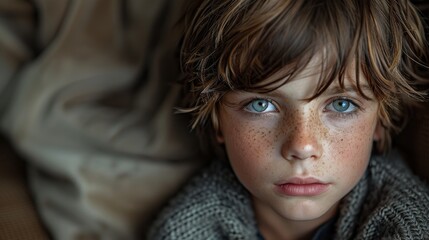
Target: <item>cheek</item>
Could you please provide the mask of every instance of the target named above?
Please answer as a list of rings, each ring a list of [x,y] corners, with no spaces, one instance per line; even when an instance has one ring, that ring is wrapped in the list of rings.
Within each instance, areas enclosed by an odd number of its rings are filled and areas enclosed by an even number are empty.
[[[369,119],[365,121],[358,121],[347,129],[330,135],[330,141],[325,142],[325,149],[328,149],[328,155],[329,159],[335,159],[334,164],[331,166],[336,173],[335,175],[344,180],[342,181],[347,181],[354,182],[361,177],[367,166],[371,153],[373,142],[373,137],[375,125],[372,120]]]
[[[265,127],[260,127],[260,124],[250,121],[236,121],[230,120],[228,124],[223,124],[222,131],[226,150],[231,164],[239,178],[250,178],[254,179],[258,177],[259,173],[269,169],[267,159],[272,159],[274,147],[275,137],[272,129]]]

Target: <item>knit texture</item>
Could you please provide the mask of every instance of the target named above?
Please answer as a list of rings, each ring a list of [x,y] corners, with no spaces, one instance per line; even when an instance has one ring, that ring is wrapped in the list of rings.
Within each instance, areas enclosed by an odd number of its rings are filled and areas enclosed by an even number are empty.
[[[336,239],[346,240],[351,239],[429,239],[429,189],[413,175],[396,156],[389,158],[373,157],[365,174],[356,186],[341,202],[338,219],[336,223]],[[250,198],[248,193],[237,180],[228,163],[221,161],[215,161],[198,176],[193,179],[176,198],[172,200],[153,225],[148,239],[253,239],[257,239],[257,229]]]

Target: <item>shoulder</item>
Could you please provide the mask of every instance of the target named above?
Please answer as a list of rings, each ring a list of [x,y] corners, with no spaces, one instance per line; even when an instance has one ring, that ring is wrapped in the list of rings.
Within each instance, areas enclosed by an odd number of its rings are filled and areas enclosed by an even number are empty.
[[[386,157],[379,156],[375,156],[370,162],[369,170],[370,186],[373,190],[377,190],[380,192],[376,195],[383,195],[380,193],[385,193],[391,200],[398,200],[405,198],[413,201],[416,200],[423,204],[429,204],[429,186],[418,178],[408,167],[399,153],[395,151]]]
[[[365,200],[362,217],[365,218],[363,228],[363,232],[379,235],[378,237],[386,237],[384,236],[412,239],[429,239],[429,190],[428,186],[412,173],[401,159],[397,152],[394,152],[387,157],[375,157],[371,160],[369,168],[369,175],[368,194]]]
[[[213,162],[198,175],[191,180],[185,187],[169,204],[162,212],[152,227],[149,234],[149,239],[199,239],[208,238],[212,239],[235,238],[247,238],[246,235],[252,236],[256,230],[249,196],[245,190],[238,181],[227,163],[218,161],[220,162]]]

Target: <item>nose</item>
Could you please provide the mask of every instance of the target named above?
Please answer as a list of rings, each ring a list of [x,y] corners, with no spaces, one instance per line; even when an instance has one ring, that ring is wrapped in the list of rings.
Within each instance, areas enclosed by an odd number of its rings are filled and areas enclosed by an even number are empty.
[[[309,115],[309,117],[302,116],[291,122],[289,121],[289,126],[284,126],[286,134],[281,149],[283,158],[291,161],[294,160],[319,159],[322,153],[321,137],[318,133],[317,129],[320,129],[320,125],[318,128],[316,119],[312,119]]]

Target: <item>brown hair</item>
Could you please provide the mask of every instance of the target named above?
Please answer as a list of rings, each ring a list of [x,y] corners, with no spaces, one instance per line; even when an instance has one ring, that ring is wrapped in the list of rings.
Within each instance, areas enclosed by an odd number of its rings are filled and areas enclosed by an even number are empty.
[[[198,127],[202,132],[211,135],[218,129],[218,110],[222,96],[229,91],[238,90],[261,92],[271,91],[284,84],[298,74],[316,54],[322,54],[321,73],[317,89],[312,98],[316,97],[326,90],[333,81],[337,80],[342,88],[346,70],[352,63],[356,65],[356,87],[361,95],[366,97],[360,89],[359,72],[363,73],[376,98],[380,103],[379,118],[386,132],[382,142],[377,145],[380,153],[390,148],[391,134],[399,131],[403,124],[405,107],[425,97],[421,87],[425,80],[418,68],[423,65],[419,59],[426,58],[426,47],[423,27],[417,11],[408,0],[332,0],[328,1],[312,0],[202,0],[194,1],[185,18],[185,33],[183,41],[181,57],[188,97],[186,112],[194,114],[193,128]],[[261,86],[262,81],[269,82]]]

